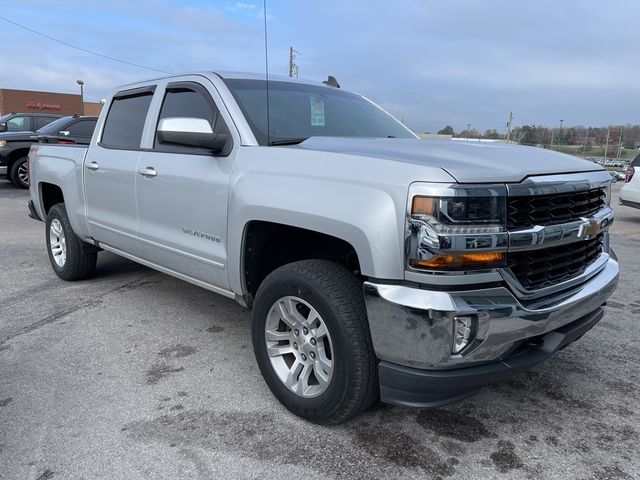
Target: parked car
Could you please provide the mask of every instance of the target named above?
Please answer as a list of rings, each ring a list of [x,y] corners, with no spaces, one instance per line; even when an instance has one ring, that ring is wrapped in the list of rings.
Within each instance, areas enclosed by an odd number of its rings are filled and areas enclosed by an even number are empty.
[[[613,183],[617,183],[617,182],[619,178],[617,172],[611,171],[609,171],[609,176],[610,174]]]
[[[619,193],[619,203],[622,205],[636,208],[640,208],[640,174],[636,174],[636,169],[640,167],[640,155],[638,155],[631,163],[627,169],[625,181],[625,185],[621,189]]]
[[[88,144],[96,124],[97,117],[73,115],[59,118],[41,128],[36,132],[7,132],[0,134],[0,166],[4,167],[4,172],[14,185],[20,188],[29,188],[29,167],[27,159],[31,145],[37,142],[71,144]]]
[[[17,113],[13,112],[0,117],[0,133],[5,132],[23,132],[27,131],[34,132],[55,120],[62,117],[61,115],[32,113]]]
[[[603,305],[617,286],[619,267],[607,237],[614,213],[609,205],[611,176],[598,165],[554,151],[507,144],[440,141],[424,142],[384,110],[363,97],[326,84],[279,77],[266,83],[262,76],[204,73],[168,77],[121,87],[108,98],[88,147],[38,144],[31,149],[30,216],[45,221],[46,246],[53,271],[64,280],[80,280],[93,274],[100,249],[109,251],[234,299],[252,311],[252,339],[256,360],[269,389],[292,412],[315,423],[340,423],[369,407],[376,400],[413,407],[436,407],[471,396],[483,385],[533,366],[581,337],[603,317]],[[566,354],[590,355],[575,349]]]

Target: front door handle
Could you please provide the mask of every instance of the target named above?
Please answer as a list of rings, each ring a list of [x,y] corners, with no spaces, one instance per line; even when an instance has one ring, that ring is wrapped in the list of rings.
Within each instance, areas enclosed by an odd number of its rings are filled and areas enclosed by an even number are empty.
[[[92,171],[95,171],[99,169],[99,164],[93,160],[86,165],[86,168]]]
[[[138,170],[138,174],[139,174],[146,177],[154,177],[159,173],[152,167],[146,167],[146,168]]]

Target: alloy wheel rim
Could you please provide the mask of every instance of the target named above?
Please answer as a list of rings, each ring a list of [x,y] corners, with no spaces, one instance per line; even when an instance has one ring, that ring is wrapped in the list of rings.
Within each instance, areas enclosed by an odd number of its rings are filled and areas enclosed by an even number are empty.
[[[50,225],[49,236],[49,240],[52,256],[57,266],[61,268],[66,264],[66,241],[64,232],[61,224],[58,219],[53,219]]]
[[[271,365],[281,382],[292,392],[299,396],[307,398],[317,397],[326,391],[333,377],[334,363],[334,353],[331,337],[324,321],[316,310],[309,303],[298,297],[288,296],[278,299],[270,308],[265,325],[265,340],[267,351]]]
[[[29,171],[28,166],[26,162],[23,162],[18,168],[17,172],[18,178],[23,185],[29,186]]]

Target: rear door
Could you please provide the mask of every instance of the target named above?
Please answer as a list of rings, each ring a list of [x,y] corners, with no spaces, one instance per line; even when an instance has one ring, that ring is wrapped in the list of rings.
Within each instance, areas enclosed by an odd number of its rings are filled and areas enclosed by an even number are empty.
[[[226,239],[228,186],[232,167],[239,143],[239,138],[233,139],[229,127],[232,123],[214,86],[204,77],[190,76],[167,84],[164,90],[156,95],[157,109],[148,141],[148,148],[142,152],[138,163],[139,171],[136,177],[140,240],[147,245],[144,254],[145,259],[172,271],[216,287],[228,289],[228,280],[226,270]],[[225,133],[229,135],[226,147],[220,154],[215,155],[204,149],[159,143],[155,130],[160,119],[171,117],[205,118],[215,133]]]
[[[137,163],[141,152],[141,142],[155,86],[150,86],[120,92],[113,96],[99,139],[91,144],[84,166],[85,190],[88,227],[92,236],[99,241],[117,249],[134,254],[138,250],[135,240],[138,226],[135,188]]]

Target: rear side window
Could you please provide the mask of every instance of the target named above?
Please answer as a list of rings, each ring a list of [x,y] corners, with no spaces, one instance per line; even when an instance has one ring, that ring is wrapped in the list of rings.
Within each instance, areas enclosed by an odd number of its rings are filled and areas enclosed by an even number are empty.
[[[86,137],[91,137],[96,124],[96,120],[81,120],[69,126],[68,130],[71,136]]]
[[[34,120],[36,124],[36,130],[38,130],[43,127],[60,117],[35,117],[31,120]]]
[[[632,166],[636,167],[640,166],[640,155],[638,155],[631,163]]]
[[[126,149],[136,149],[140,148],[142,134],[147,114],[153,95],[153,91],[149,89],[141,92],[124,93],[115,97],[112,102],[106,119],[102,137],[101,144],[107,147]]]

